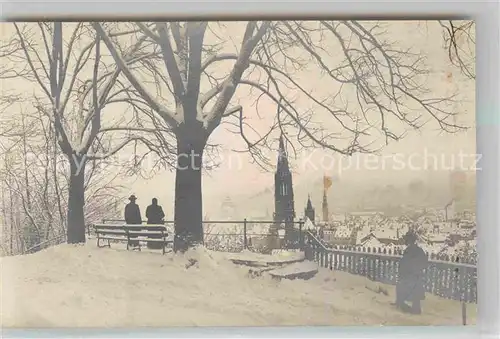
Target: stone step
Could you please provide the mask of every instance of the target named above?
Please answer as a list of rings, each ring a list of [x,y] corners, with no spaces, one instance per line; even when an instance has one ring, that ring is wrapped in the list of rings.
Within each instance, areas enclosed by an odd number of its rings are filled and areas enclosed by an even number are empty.
[[[274,278],[279,279],[298,279],[307,280],[315,276],[318,271],[318,267],[317,263],[309,261],[302,261],[286,265],[282,267],[271,270],[266,272]]]
[[[254,267],[281,266],[304,261],[305,259],[304,253],[298,252],[280,252],[273,255],[260,254],[248,252],[244,252],[242,253],[234,253],[229,256],[229,260],[236,264]]]

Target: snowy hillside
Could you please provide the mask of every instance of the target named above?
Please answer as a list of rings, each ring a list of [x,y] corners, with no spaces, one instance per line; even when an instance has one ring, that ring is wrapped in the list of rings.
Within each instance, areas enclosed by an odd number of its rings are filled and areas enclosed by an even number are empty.
[[[249,278],[247,268],[234,265],[228,259],[226,253],[212,252],[200,248],[181,255],[126,251],[121,249],[98,249],[93,241],[84,246],[60,245],[31,255],[1,258],[1,318],[4,327],[114,327],[159,326],[318,325],[461,325],[460,303],[428,295],[423,305],[425,314],[418,316],[402,314],[390,305],[394,297],[394,287],[384,286],[389,292],[389,296],[372,291],[373,283],[362,277],[321,269],[315,277],[308,281],[296,280],[275,281],[268,277]],[[468,324],[475,323],[475,305],[468,305]],[[186,269],[189,259],[196,259],[198,263]]]

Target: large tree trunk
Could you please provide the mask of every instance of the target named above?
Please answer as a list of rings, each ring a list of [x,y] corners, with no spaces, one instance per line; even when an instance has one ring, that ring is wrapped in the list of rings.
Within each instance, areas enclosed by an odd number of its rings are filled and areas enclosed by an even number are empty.
[[[70,174],[68,204],[67,227],[67,242],[70,244],[83,243],[86,241],[85,230],[84,207],[85,198],[84,197],[84,192],[85,164],[83,163],[81,158],[75,157],[75,159],[69,158],[71,174]]]
[[[179,126],[176,132],[177,140],[177,164],[175,190],[175,217],[174,215],[175,228],[174,251],[179,251],[184,252],[190,247],[203,243],[203,238],[202,184],[202,161],[203,153],[207,138],[206,131],[200,123],[196,122],[193,122]]]

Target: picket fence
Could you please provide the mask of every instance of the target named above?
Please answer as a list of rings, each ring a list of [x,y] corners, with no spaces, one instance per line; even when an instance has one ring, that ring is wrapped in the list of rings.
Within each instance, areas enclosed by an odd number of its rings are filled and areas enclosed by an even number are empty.
[[[305,231],[304,236],[306,257],[317,262],[322,267],[346,272],[357,275],[361,275],[378,282],[395,285],[397,282],[399,261],[402,256],[401,250],[397,249],[393,250],[388,249],[345,246],[339,246],[332,248],[327,247],[311,233]],[[430,254],[429,259],[429,264],[425,272],[425,288],[427,293],[433,294],[444,298],[462,301],[468,303],[477,303],[477,272],[475,263],[472,258],[461,258],[457,257],[451,258],[446,255],[440,255]]]

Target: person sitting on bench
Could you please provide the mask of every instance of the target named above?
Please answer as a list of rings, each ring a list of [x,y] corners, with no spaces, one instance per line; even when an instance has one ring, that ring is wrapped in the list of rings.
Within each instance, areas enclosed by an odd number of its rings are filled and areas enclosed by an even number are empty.
[[[146,211],[147,223],[150,224],[164,224],[164,219],[165,215],[162,208],[158,203],[158,199],[157,198],[153,198],[152,200],[152,204],[147,207]],[[155,242],[148,242],[147,247],[152,249],[157,247],[155,247]]]
[[[136,203],[137,198],[134,194],[129,197],[130,202],[125,206],[125,216],[124,214],[126,224],[131,225],[140,225],[142,224],[142,220],[139,206]],[[130,241],[129,245],[132,246],[139,246],[139,241],[137,240],[133,240],[135,241]]]

